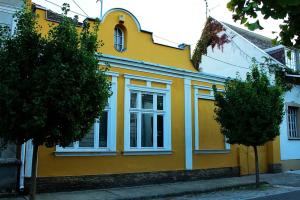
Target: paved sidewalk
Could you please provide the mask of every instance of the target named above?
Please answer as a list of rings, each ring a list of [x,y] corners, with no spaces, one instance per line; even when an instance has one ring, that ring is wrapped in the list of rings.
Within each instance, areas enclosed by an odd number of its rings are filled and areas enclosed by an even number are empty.
[[[47,193],[37,194],[37,200],[123,200],[146,199],[152,199],[157,197],[161,197],[176,196],[188,194],[194,194],[208,192],[222,190],[232,188],[238,188],[238,187],[252,184],[256,181],[254,176],[242,176],[244,177],[239,177],[216,179],[172,183],[151,185],[132,187],[114,188],[108,189],[90,190],[70,192]],[[261,181],[266,182],[272,185],[278,185],[290,187],[300,187],[300,175],[293,173],[281,173],[277,174],[261,174]],[[24,199],[23,197],[18,199]]]

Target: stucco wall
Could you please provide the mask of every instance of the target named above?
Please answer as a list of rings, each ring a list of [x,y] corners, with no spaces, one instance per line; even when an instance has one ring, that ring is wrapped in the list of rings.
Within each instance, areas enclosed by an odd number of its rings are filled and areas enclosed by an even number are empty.
[[[281,131],[280,138],[281,158],[283,160],[296,159],[300,159],[300,140],[289,140],[288,137],[288,131],[287,124],[286,111],[287,107],[285,105],[285,115],[284,115],[282,123],[280,127],[280,133]],[[295,86],[293,89],[285,94],[285,103],[293,103],[300,104],[300,86]],[[299,167],[300,169],[300,164]]]
[[[225,44],[223,49],[219,49],[216,47],[213,49],[210,47],[207,48],[207,55],[202,55],[202,62],[200,65],[201,70],[204,72],[232,78],[236,77],[237,73],[244,79],[246,77],[246,73],[250,70],[250,67],[252,63],[252,58],[255,58],[259,63],[264,61],[263,57],[268,56],[268,54],[259,49],[247,40],[241,36],[227,27],[226,32],[229,37],[231,41]]]

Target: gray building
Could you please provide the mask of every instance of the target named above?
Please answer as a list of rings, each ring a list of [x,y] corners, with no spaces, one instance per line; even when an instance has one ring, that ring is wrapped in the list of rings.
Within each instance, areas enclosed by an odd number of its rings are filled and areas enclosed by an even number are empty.
[[[0,147],[0,193],[12,192],[17,189],[18,185],[17,186],[18,180],[18,171],[20,163],[17,158],[17,149],[16,145],[11,144],[3,148],[1,145]],[[16,27],[16,23],[14,17],[16,11],[22,8],[23,4],[23,0],[0,0],[0,26],[6,26],[10,29],[10,33],[13,34]]]

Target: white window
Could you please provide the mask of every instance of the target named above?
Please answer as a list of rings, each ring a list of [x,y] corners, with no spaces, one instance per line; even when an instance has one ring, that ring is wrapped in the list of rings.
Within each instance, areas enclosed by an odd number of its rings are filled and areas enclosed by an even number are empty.
[[[114,34],[114,46],[117,51],[121,52],[125,50],[124,46],[125,42],[124,31],[119,27],[115,27]]]
[[[171,140],[170,101],[170,85],[167,85],[167,88],[155,88],[151,87],[151,82],[148,80],[147,86],[130,85],[130,75],[125,78],[125,119],[125,152],[136,151],[171,151]],[[143,79],[143,77],[139,77],[139,79]]]
[[[285,52],[285,60],[286,66],[294,70],[296,69],[297,62],[296,61],[297,58],[296,53],[295,51],[286,49]],[[288,56],[288,52],[290,52],[290,56]]]
[[[14,30],[16,26],[16,23],[14,18],[14,14],[17,10],[16,9],[9,6],[8,7],[2,6],[0,4],[0,27],[6,27],[8,28],[10,33],[13,34]]]
[[[300,139],[299,124],[298,117],[299,113],[299,108],[297,107],[289,106],[288,109],[287,115],[288,121],[287,119],[288,125],[288,129],[289,139]]]
[[[116,120],[117,92],[117,74],[113,73],[108,73],[108,75],[112,75],[112,96],[109,98],[108,103],[104,111],[98,119],[96,119],[94,124],[91,128],[89,132],[79,141],[77,141],[64,148],[57,146],[56,155],[75,155],[73,156],[82,155],[87,155],[84,153],[92,153],[93,156],[95,153],[99,153],[100,155],[106,152],[116,152],[116,125],[117,118]]]

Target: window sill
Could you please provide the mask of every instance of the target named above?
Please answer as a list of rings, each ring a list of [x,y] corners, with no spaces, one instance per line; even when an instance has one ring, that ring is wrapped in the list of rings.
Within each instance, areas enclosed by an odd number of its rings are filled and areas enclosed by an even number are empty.
[[[295,141],[300,140],[300,138],[288,138],[288,140],[297,140]]]
[[[70,150],[66,151],[55,151],[54,154],[56,156],[115,156],[117,153],[114,151],[101,151],[93,150],[87,151],[83,151],[77,150],[79,151],[73,151]]]
[[[121,154],[125,155],[129,155],[127,156],[134,155],[170,155],[174,152],[167,150],[129,150],[125,151]]]
[[[194,150],[194,153],[197,154],[226,154],[230,153],[230,150],[225,150],[227,149],[221,150],[217,150],[213,149],[211,150]]]

